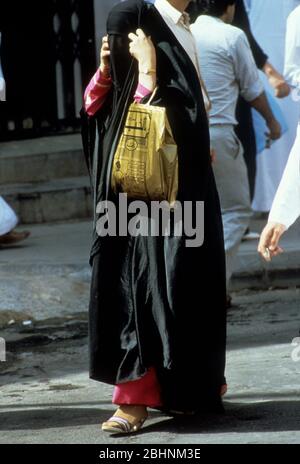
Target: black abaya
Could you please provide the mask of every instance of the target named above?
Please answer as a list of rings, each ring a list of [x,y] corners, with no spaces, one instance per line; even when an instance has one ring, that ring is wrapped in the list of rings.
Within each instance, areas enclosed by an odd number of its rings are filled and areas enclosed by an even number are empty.
[[[226,333],[226,309],[225,266],[223,233],[219,201],[211,165],[208,123],[198,76],[191,60],[155,8],[138,0],[130,0],[115,6],[108,19],[108,31],[111,49],[112,76],[114,84],[112,99],[113,114],[121,108],[117,105],[123,97],[122,92],[131,61],[128,51],[128,33],[136,30],[139,23],[139,8],[143,10],[140,25],[151,37],[157,51],[157,73],[159,90],[156,102],[166,107],[173,133],[178,146],[179,160],[179,185],[178,200],[205,201],[205,233],[204,244],[197,248],[186,248],[185,236],[179,237],[97,237],[96,233],[91,255],[93,269],[90,305],[90,377],[98,381],[117,384],[138,379],[152,366],[156,369],[161,385],[165,409],[188,410],[217,410],[221,408],[220,388],[224,381]],[[97,154],[100,167],[96,180],[97,201],[108,198],[116,201],[108,186],[116,129],[119,123],[114,120],[114,128],[110,125],[105,130],[106,134]],[[93,152],[88,140],[93,140],[93,123],[89,120],[90,129],[84,129],[86,153]],[[128,91],[128,95],[134,92],[135,82]],[[106,118],[100,110],[99,121]]]

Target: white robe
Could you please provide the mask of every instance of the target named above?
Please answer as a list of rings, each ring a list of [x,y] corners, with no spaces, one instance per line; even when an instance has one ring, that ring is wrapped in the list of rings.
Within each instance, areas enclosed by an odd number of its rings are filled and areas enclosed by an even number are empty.
[[[288,229],[300,216],[300,124],[299,122],[296,140],[288,161],[286,168],[274,201],[269,218],[269,222],[274,222],[284,224]],[[288,80],[294,88],[294,94],[299,103],[300,100],[300,18],[300,4],[289,17],[287,34],[286,47],[285,74]]]
[[[1,65],[1,58],[0,60],[0,101],[5,101],[6,99],[6,93],[5,82]],[[1,31],[0,33],[0,50],[1,48]]]
[[[282,138],[271,145],[271,149],[265,150],[257,155],[257,173],[255,195],[252,208],[256,211],[269,211],[286,165],[287,160],[295,139],[299,114],[299,104],[293,101],[291,96],[285,99],[276,99],[284,114],[289,128]],[[285,38],[286,32],[286,22],[289,15],[294,8],[300,4],[299,0],[244,0],[247,8],[251,25],[252,31],[259,44],[269,57],[269,61],[283,74],[284,70]],[[270,86],[265,76],[261,73],[262,78],[270,92],[274,92]]]
[[[5,201],[1,196],[0,199],[0,236],[5,234],[9,232],[15,228],[18,222],[18,219],[15,213],[12,209]]]
[[[300,180],[299,176],[300,164],[300,124],[298,127],[298,132],[296,140],[288,161],[281,181],[275,197],[269,217],[269,222],[273,222],[283,224],[288,229],[300,216]]]

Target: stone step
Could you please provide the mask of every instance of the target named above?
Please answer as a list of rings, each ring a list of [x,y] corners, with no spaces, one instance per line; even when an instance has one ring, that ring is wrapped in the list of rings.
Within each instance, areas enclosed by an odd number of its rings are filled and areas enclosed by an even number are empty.
[[[90,191],[90,184],[88,175],[78,177],[58,179],[43,182],[16,184],[8,184],[0,186],[0,195],[3,196],[16,212],[22,224],[31,224],[38,223],[62,221],[73,219],[91,218],[92,213]]]
[[[30,140],[16,141],[4,143],[0,143],[0,184],[14,184],[32,182],[40,182],[71,177],[87,176],[87,170],[82,150],[80,133],[70,135],[47,137]]]

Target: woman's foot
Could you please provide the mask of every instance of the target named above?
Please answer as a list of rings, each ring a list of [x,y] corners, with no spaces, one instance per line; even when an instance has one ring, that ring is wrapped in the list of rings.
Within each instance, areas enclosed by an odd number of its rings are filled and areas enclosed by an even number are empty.
[[[102,431],[117,434],[127,434],[139,431],[148,417],[147,407],[141,406],[124,405],[120,406],[113,416],[107,421],[102,424]]]

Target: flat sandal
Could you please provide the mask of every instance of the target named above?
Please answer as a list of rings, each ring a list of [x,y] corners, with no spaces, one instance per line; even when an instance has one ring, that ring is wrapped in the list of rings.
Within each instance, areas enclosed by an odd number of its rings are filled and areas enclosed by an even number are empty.
[[[107,432],[113,434],[129,434],[138,432],[142,427],[148,416],[145,417],[141,419],[137,422],[136,423],[132,423],[127,419],[114,415],[116,416],[113,416],[107,421],[102,424],[102,431]]]

